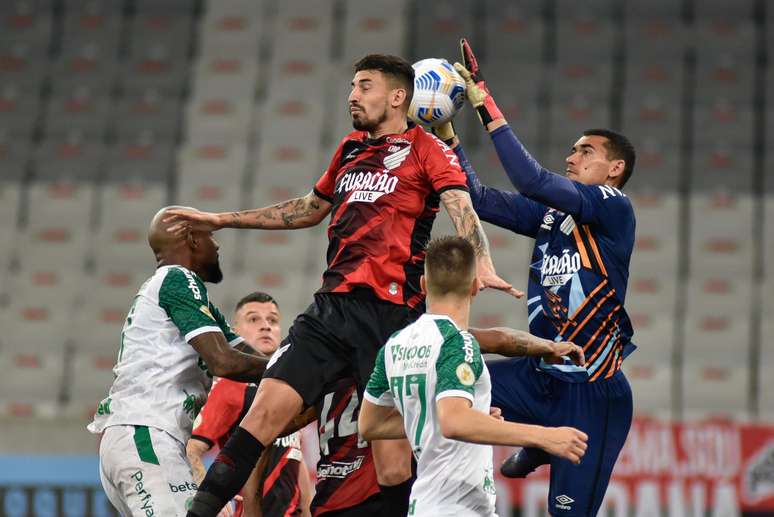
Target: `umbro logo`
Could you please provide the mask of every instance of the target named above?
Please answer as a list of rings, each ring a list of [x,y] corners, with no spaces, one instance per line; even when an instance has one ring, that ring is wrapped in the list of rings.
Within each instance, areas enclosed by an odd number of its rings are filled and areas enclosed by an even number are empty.
[[[572,510],[570,505],[575,500],[568,496],[563,494],[558,496],[555,498],[557,502],[556,507],[560,509],[567,510]]]

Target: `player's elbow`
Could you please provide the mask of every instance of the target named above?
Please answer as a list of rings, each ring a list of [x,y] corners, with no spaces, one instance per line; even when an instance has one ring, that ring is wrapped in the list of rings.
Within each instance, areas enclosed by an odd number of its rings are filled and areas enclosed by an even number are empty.
[[[376,432],[376,428],[374,420],[371,416],[371,412],[366,403],[364,403],[359,414],[358,421],[358,431],[362,438],[369,442],[379,438]]]
[[[439,415],[439,427],[442,434],[445,438],[455,440],[463,440],[465,436],[463,426],[460,418],[455,418],[455,416],[449,412],[441,412]]]

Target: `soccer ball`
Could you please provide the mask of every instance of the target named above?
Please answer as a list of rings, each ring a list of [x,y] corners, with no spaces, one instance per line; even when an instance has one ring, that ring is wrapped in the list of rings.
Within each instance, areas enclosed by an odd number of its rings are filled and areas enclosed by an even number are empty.
[[[427,58],[413,64],[415,73],[413,98],[408,111],[408,116],[413,122],[428,127],[435,127],[450,120],[463,107],[465,99],[465,81],[447,60],[435,58]]]

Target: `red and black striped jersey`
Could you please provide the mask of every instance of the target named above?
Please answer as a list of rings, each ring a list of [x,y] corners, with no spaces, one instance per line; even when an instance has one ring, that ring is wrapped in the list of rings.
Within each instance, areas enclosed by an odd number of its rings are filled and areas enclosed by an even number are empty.
[[[316,493],[311,505],[311,510],[314,517],[336,510],[354,507],[379,492],[373,460],[368,442],[359,440],[357,424],[360,407],[360,399],[356,387],[355,380],[350,378],[341,380],[331,386],[329,392],[316,404],[320,449],[320,459],[317,465],[317,478]]]
[[[223,378],[216,378],[209,393],[208,400],[195,420],[192,437],[213,446],[223,447],[232,433],[249,409],[256,394],[257,388],[255,384],[238,382]],[[264,515],[274,515],[289,516],[300,515],[300,488],[298,482],[300,462],[302,458],[299,432],[287,437],[277,439],[269,452],[270,456],[264,477],[263,494],[261,504]],[[239,517],[243,514],[241,504],[237,504],[235,517]]]
[[[341,141],[327,169],[313,188],[317,196],[333,204],[328,232],[327,268],[323,275],[323,284],[319,292],[348,292],[357,287],[370,288],[379,299],[412,307],[423,301],[419,281],[423,269],[426,245],[439,207],[441,193],[449,189],[467,190],[466,180],[455,153],[441,141],[420,127],[411,125],[405,133],[389,135],[373,140],[364,131],[354,131]]]

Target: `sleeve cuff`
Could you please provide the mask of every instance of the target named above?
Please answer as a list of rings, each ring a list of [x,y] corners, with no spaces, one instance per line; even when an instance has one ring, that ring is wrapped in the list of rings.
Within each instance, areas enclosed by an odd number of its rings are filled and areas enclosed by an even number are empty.
[[[222,330],[217,326],[204,326],[193,330],[184,335],[184,340],[187,342],[200,335],[210,332],[217,332],[222,334]]]
[[[194,439],[202,442],[206,444],[211,448],[215,445],[213,440],[210,439],[201,435],[193,434],[192,434],[190,438],[190,439]]]
[[[322,193],[315,187],[313,190],[314,194],[318,197],[330,203],[333,203],[333,198],[330,196],[326,195]]]
[[[386,407],[394,407],[394,401],[390,393],[386,392],[379,397],[375,397],[366,391],[364,393],[364,398],[371,403],[375,405]]]
[[[468,399],[472,404],[474,401],[473,395],[466,391],[462,390],[453,390],[446,390],[441,392],[436,395],[436,401],[440,400],[444,398],[449,398],[454,397]]]
[[[467,192],[469,191],[467,185],[447,185],[449,186],[445,186],[438,190],[439,195],[449,190],[461,190]]]

